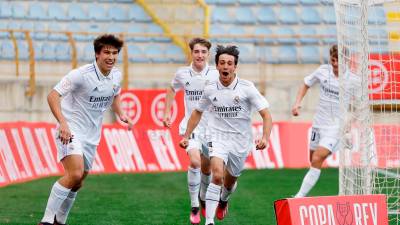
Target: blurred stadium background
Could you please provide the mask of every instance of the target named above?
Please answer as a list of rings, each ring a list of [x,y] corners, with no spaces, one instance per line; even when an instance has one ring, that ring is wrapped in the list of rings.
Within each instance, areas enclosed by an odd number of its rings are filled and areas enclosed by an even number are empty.
[[[329,47],[336,42],[336,21],[333,0],[135,0],[0,0],[0,97],[0,122],[27,121],[54,122],[47,105],[46,96],[55,83],[71,69],[94,60],[92,39],[99,34],[107,32],[121,35],[126,44],[120,55],[119,66],[124,75],[124,88],[137,88],[165,89],[177,68],[189,62],[186,42],[195,36],[209,37],[213,44],[212,55],[217,44],[235,44],[241,50],[238,76],[253,81],[270,102],[274,121],[311,121],[318,98],[316,89],[306,96],[301,117],[295,118],[290,115],[291,106],[302,78],[327,61]],[[78,200],[76,206],[72,211],[71,224],[84,224],[87,220],[94,221],[98,218],[113,218],[111,222],[98,220],[98,224],[129,224],[135,218],[143,218],[142,224],[147,224],[146,219],[153,214],[148,209],[159,211],[153,207],[161,202],[173,202],[176,211],[171,211],[168,204],[160,204],[162,209],[153,224],[186,224],[188,203],[178,204],[186,199],[185,173],[167,173],[179,184],[168,190],[179,192],[179,199],[146,199],[149,203],[133,213],[129,208],[134,208],[141,203],[131,196],[132,205],[123,203],[128,209],[118,213],[120,205],[131,194],[139,198],[148,194],[163,191],[130,184],[136,180],[145,183],[156,182],[157,186],[165,185],[168,179],[156,174],[134,175],[109,176],[105,175],[97,181],[97,176],[89,179],[85,200]],[[243,179],[243,187],[233,199],[237,204],[231,212],[237,212],[225,224],[274,224],[272,200],[282,197],[287,197],[296,191],[304,174],[305,170],[281,170],[279,176],[266,170],[247,171]],[[40,218],[48,194],[47,190],[56,178],[49,178],[28,183],[8,186],[0,190],[0,224],[31,224]],[[337,169],[328,170],[318,185],[311,195],[337,195]],[[397,17],[387,17],[384,6],[375,8],[369,21],[383,26]],[[371,34],[381,41],[398,41],[400,35],[391,35],[389,40],[387,30],[377,27]],[[111,207],[111,212],[106,211],[91,215],[89,210],[78,213],[81,209],[91,209],[91,204],[101,204],[100,200]],[[120,194],[117,198],[98,199],[89,203],[85,203],[89,198],[108,194],[116,190]],[[100,185],[104,185],[104,191],[91,196],[89,192]],[[113,116],[108,112],[105,123],[115,122]],[[266,211],[268,220],[255,218]],[[240,202],[251,202],[247,210]],[[119,189],[111,184],[125,184]],[[376,47],[375,52],[386,51]],[[277,181],[277,177],[289,179]],[[213,55],[209,63],[214,64]],[[265,200],[251,203],[255,199]],[[265,190],[269,185],[271,190]]]
[[[51,119],[45,96],[55,83],[72,68],[93,61],[92,39],[98,34],[106,32],[123,34],[127,47],[120,55],[120,67],[126,77],[125,84],[131,88],[166,88],[177,67],[187,63],[187,41],[194,36],[210,37],[214,47],[218,44],[237,44],[241,49],[239,75],[256,83],[260,91],[268,96],[275,120],[293,120],[289,112],[299,83],[302,77],[315,69],[319,63],[327,62],[329,46],[336,42],[335,14],[332,0],[149,0],[143,1],[121,0],[90,0],[62,1],[41,0],[35,1],[21,0],[11,1],[1,0],[0,5],[0,82],[3,99],[0,104],[0,121],[20,120],[37,121],[47,121]],[[304,114],[300,119],[310,121],[313,111],[313,106],[318,99],[310,97],[305,100]],[[385,22],[385,14],[383,10],[376,14],[380,21]]]

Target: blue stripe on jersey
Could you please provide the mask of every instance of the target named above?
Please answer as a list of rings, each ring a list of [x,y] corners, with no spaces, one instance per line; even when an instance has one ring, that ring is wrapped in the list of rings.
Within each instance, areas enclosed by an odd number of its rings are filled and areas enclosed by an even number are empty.
[[[233,88],[234,90],[239,82],[239,79],[238,77],[237,82]]]
[[[95,67],[94,62],[93,64],[94,70],[99,81],[100,81],[100,78]]]
[[[86,67],[84,71],[82,73],[84,74],[93,72],[95,69],[94,65],[92,63],[90,66]]]

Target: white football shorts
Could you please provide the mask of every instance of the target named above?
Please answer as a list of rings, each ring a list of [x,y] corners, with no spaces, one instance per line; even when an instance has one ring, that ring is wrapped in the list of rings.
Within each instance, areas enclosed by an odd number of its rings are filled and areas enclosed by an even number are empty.
[[[310,139],[310,148],[312,151],[317,149],[318,146],[324,147],[333,153],[337,151],[338,149],[339,142],[339,138],[338,133],[339,135],[339,129],[335,127],[336,128],[318,128],[312,127],[312,129]]]
[[[207,143],[206,138],[204,135],[202,136],[197,133],[192,133],[189,139],[189,143],[187,149],[186,147],[186,152],[188,152],[190,150],[195,149],[200,150],[200,153],[207,157],[209,157],[208,148],[206,144]]]
[[[209,142],[208,145],[209,157],[217,157],[223,160],[226,167],[226,168],[231,175],[235,177],[239,177],[244,168],[246,159],[247,159],[248,153],[242,157],[232,153],[234,152],[236,148],[232,142]]]
[[[79,155],[83,156],[84,162],[84,171],[89,171],[92,167],[93,161],[96,153],[97,147],[97,145],[88,144],[82,141],[75,137],[71,140],[73,141],[66,145],[62,143],[59,137],[56,137],[57,153],[57,159],[59,162],[64,158],[69,155]]]

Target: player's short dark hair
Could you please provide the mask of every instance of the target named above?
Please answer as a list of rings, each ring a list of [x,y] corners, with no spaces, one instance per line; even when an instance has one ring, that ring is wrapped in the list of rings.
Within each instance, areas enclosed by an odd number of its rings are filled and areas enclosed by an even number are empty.
[[[212,45],[211,42],[204,38],[198,37],[191,39],[189,43],[189,48],[190,46],[191,51],[193,51],[195,45],[198,44],[199,44],[205,47],[206,47],[209,51]]]
[[[104,34],[99,36],[93,41],[94,49],[95,53],[98,54],[100,53],[103,47],[107,45],[115,47],[118,51],[119,52],[123,45],[124,44],[122,40],[115,36],[111,34]]]
[[[218,64],[219,56],[223,54],[227,54],[233,56],[235,60],[234,61],[236,66],[238,64],[239,54],[240,53],[237,46],[231,45],[229,45],[225,47],[221,45],[218,45],[216,49],[215,62],[217,66]]]
[[[338,58],[338,46],[339,45],[335,44],[333,45],[332,45],[329,51],[330,57]]]

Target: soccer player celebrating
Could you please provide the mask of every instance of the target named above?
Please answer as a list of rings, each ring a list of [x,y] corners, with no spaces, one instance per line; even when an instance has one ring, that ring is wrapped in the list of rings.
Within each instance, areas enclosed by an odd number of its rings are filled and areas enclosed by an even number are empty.
[[[134,123],[122,111],[120,105],[120,88],[121,74],[119,70],[114,67],[119,52],[124,42],[112,35],[105,34],[98,37],[94,40],[95,61],[70,72],[60,81],[48,95],[48,101],[51,111],[58,122],[56,136],[56,140],[58,155],[58,160],[61,161],[65,171],[64,175],[53,185],[47,204],[44,215],[41,221],[40,225],[60,224],[65,224],[70,210],[72,207],[78,191],[82,186],[83,182],[92,166],[101,134],[101,128],[104,111],[111,106],[120,119],[128,124],[129,130]]]
[[[292,112],[293,116],[298,116],[301,106],[301,102],[310,87],[318,83],[320,84],[320,95],[316,113],[313,120],[311,137],[310,140],[310,158],[311,166],[304,178],[300,189],[294,197],[305,197],[317,182],[320,176],[322,164],[329,155],[337,150],[339,138],[339,117],[340,113],[339,108],[339,82],[338,75],[339,71],[338,66],[338,49],[337,45],[333,45],[330,49],[330,64],[321,65],[319,68],[309,75],[304,78],[304,83],[300,86]]]
[[[193,131],[201,119],[203,112],[211,108],[209,127],[210,138],[208,143],[211,162],[212,181],[207,189],[206,198],[206,225],[214,224],[214,217],[217,213],[217,218],[221,220],[226,216],[228,209],[228,204],[229,196],[235,191],[237,184],[237,180],[241,173],[244,167],[245,161],[251,149],[254,147],[253,142],[251,115],[253,110],[258,111],[263,120],[263,134],[261,139],[256,140],[256,149],[260,150],[266,148],[272,127],[272,121],[271,116],[268,110],[269,104],[265,98],[261,95],[252,82],[238,78],[235,72],[237,67],[239,52],[236,46],[217,46],[215,60],[217,69],[219,72],[219,80],[209,83],[205,88],[201,99],[189,118],[186,131],[180,143],[180,147],[187,148],[189,144],[189,139]]]
[[[170,109],[176,92],[180,90],[184,90],[185,116],[181,122],[179,128],[179,134],[182,135],[185,133],[187,121],[192,111],[201,97],[203,93],[204,86],[209,83],[218,79],[218,72],[215,68],[208,65],[210,53],[211,44],[208,40],[201,38],[195,38],[190,41],[189,46],[191,50],[192,61],[191,65],[179,68],[176,73],[169,88],[167,88],[166,103],[166,108],[163,121],[165,127],[171,127],[170,114]],[[201,120],[199,125],[190,137],[188,147],[186,148],[190,161],[187,177],[191,204],[190,222],[193,224],[200,224],[199,201],[199,197],[202,204],[202,209],[203,217],[205,214],[205,197],[206,191],[210,182],[210,172],[208,154],[205,137],[208,118],[208,114]]]

